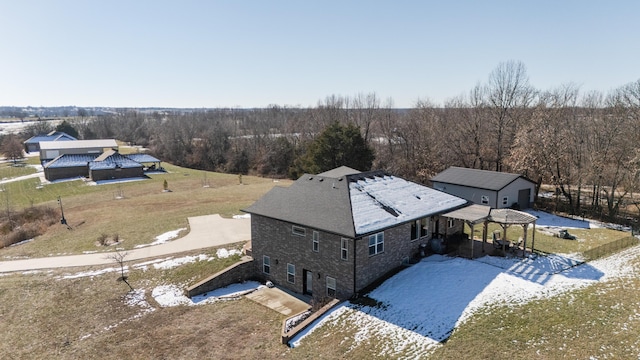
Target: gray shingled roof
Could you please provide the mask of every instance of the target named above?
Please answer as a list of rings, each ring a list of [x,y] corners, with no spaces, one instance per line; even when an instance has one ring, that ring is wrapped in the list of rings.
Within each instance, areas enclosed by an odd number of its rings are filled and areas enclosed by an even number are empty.
[[[348,183],[345,178],[336,179],[315,175],[305,174],[287,188],[281,187],[276,187],[243,211],[264,216],[331,232],[354,237],[354,228],[351,212]]]
[[[497,191],[502,189],[514,181],[521,177],[529,181],[530,181],[523,176],[518,174],[465,168],[459,167],[451,167],[436,175],[436,176],[431,179],[432,182],[436,182],[490,190]]]
[[[355,237],[378,231],[417,219],[449,211],[467,204],[464,199],[378,171],[350,174],[336,178],[318,175],[305,174],[288,188],[277,187],[273,189],[244,211],[249,213],[268,217],[350,237]],[[350,173],[352,169],[337,168],[335,172],[322,173],[334,176],[340,172]]]

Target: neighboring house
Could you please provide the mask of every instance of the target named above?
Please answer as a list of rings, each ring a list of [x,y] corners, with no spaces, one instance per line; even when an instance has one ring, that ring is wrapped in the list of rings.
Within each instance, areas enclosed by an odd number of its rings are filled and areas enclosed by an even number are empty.
[[[120,154],[114,150],[108,150],[92,161],[88,163],[89,177],[94,181],[100,181],[127,178],[143,177],[144,175],[143,165]]]
[[[32,137],[24,141],[25,150],[27,153],[40,151],[40,143],[43,142],[68,141],[76,141],[76,138],[63,132],[52,131],[52,132],[45,134],[40,134]]]
[[[486,205],[495,208],[513,208],[526,209],[533,205],[536,183],[519,174],[455,167],[450,167],[432,178],[433,188],[465,199],[476,204]]]
[[[40,142],[40,160],[43,164],[56,158],[61,155],[101,155],[105,150],[112,149],[118,150],[117,142],[113,139],[98,139],[96,140],[57,141],[55,142]]]
[[[385,275],[417,256],[431,238],[462,232],[464,222],[445,218],[440,215],[466,205],[466,200],[379,171],[361,172],[344,166],[318,175],[305,174],[287,188],[277,186],[244,211],[251,214],[252,253],[256,273],[277,285],[296,292],[311,295],[317,300],[332,297],[344,299],[354,296]]]
[[[116,150],[108,150],[100,154],[63,154],[44,164],[44,170],[45,178],[50,181],[82,177],[83,178],[89,178],[94,181],[100,181],[118,179],[144,177],[145,166],[139,161],[132,159],[133,158],[147,162],[159,164],[161,161],[149,155],[140,156],[126,155],[119,154]]]

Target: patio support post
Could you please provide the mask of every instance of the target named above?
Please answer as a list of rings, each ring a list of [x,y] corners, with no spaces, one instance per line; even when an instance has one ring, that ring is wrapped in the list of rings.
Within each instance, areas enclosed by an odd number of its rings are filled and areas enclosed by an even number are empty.
[[[485,251],[485,244],[487,240],[487,231],[488,223],[485,219],[484,223],[482,237],[483,244],[482,245],[482,253],[486,252]]]
[[[471,259],[473,259],[474,241],[474,229],[475,225],[472,223],[468,224],[470,225],[471,231],[470,237],[471,251]]]
[[[523,230],[524,236],[525,242],[527,237],[527,232],[528,224],[523,224],[522,227],[523,225]],[[523,247],[523,257],[525,257],[525,251]]]
[[[536,233],[535,229],[536,225],[536,221],[534,219],[533,223],[533,227],[532,240],[532,253],[533,255],[535,240],[535,233]]]

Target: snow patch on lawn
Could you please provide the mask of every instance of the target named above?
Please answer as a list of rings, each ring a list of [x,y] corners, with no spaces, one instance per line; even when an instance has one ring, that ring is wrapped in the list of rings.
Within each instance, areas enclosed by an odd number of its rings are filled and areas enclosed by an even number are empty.
[[[206,304],[223,299],[236,298],[257,289],[262,285],[258,282],[252,281],[248,281],[243,283],[238,283],[203,294],[189,298],[185,295],[184,288],[174,285],[161,285],[153,289],[152,296],[159,305],[163,307],[169,307],[183,305],[189,306]]]
[[[237,249],[225,250],[227,249],[221,248],[217,250],[216,254],[217,258],[223,259],[221,258],[227,258],[234,255],[242,255],[242,251]]]
[[[153,246],[163,244],[169,241],[178,237],[180,232],[183,231],[188,230],[185,228],[181,228],[179,229],[167,232],[157,236],[153,242],[148,244],[143,244],[135,246],[135,248],[140,248],[149,246]]]

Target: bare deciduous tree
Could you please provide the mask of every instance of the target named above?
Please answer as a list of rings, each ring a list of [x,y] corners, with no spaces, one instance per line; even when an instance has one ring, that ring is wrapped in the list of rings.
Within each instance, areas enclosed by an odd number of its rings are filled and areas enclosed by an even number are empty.
[[[125,273],[125,268],[126,268],[125,264],[126,260],[125,259],[128,254],[127,252],[121,252],[120,250],[116,250],[115,252],[111,254],[105,258],[110,259],[117,263],[120,266],[121,276],[116,280],[124,282],[129,288],[132,292],[134,290],[133,288],[128,281],[128,277]]]
[[[503,171],[503,164],[516,132],[520,120],[525,114],[524,112],[534,98],[534,90],[530,85],[525,66],[522,62],[509,61],[500,64],[490,75],[486,91],[487,102],[490,115],[488,119],[493,135],[494,150],[493,159],[495,166],[494,170]]]

